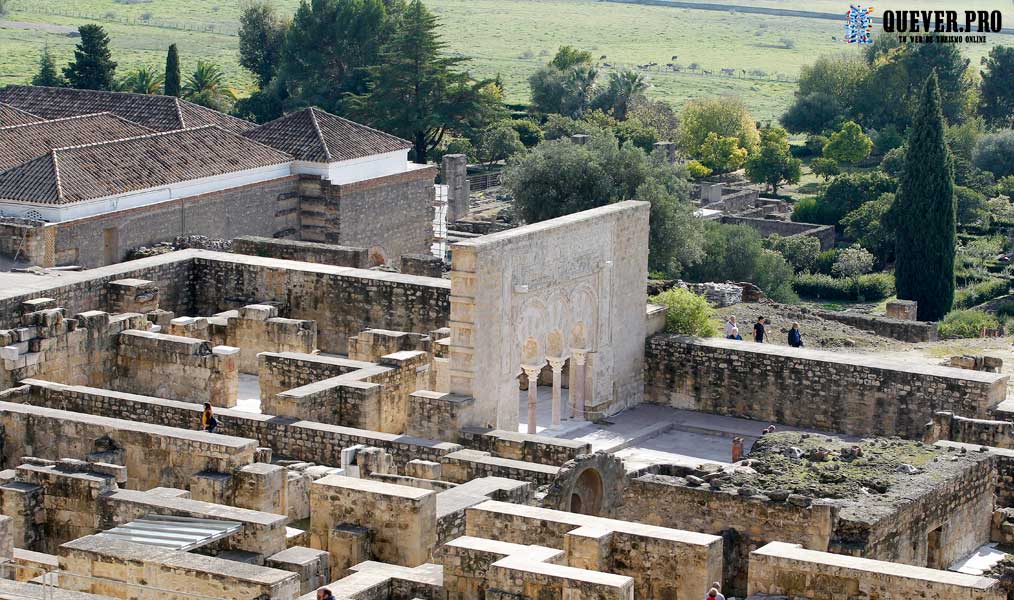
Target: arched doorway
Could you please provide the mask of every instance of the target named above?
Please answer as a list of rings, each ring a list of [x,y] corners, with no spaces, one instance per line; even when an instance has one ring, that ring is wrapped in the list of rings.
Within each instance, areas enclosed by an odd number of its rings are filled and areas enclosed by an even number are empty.
[[[595,468],[587,468],[578,477],[571,494],[570,507],[571,512],[596,516],[600,514],[602,508],[603,492],[604,488],[601,474]]]

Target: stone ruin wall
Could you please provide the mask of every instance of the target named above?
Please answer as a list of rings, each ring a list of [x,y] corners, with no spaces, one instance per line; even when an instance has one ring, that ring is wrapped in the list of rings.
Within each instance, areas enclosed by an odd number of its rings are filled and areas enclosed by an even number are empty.
[[[855,435],[898,435],[910,439],[921,439],[934,412],[942,410],[983,417],[1006,397],[1007,376],[943,367],[914,368],[897,366],[856,356],[716,339],[701,340],[671,335],[655,335],[646,342],[646,401],[672,407],[768,421],[794,426]]]
[[[368,248],[341,246],[316,242],[282,239],[253,236],[242,236],[233,239],[231,249],[233,253],[271,258],[364,269],[370,267]]]

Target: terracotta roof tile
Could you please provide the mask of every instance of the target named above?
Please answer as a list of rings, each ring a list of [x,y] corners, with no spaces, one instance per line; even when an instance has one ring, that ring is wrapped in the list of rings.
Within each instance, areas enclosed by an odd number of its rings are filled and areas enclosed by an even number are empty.
[[[0,126],[9,126],[44,121],[42,118],[14,107],[8,104],[0,103]]]
[[[54,119],[103,112],[112,112],[125,119],[142,125],[154,131],[166,131],[212,125],[237,133],[253,128],[255,124],[170,96],[45,87],[12,85],[0,89],[0,101],[45,119]]]
[[[30,123],[0,128],[0,172],[22,163],[46,155],[53,149],[90,144],[150,134],[152,130],[109,113],[96,114]]]
[[[0,199],[61,205],[207,177],[289,162],[293,158],[284,153],[214,126],[200,127],[74,147],[54,149],[47,154],[0,173]]]
[[[316,162],[338,162],[411,148],[411,142],[331,114],[316,108],[307,108],[280,118],[244,133],[248,137],[288,153],[300,160]]]

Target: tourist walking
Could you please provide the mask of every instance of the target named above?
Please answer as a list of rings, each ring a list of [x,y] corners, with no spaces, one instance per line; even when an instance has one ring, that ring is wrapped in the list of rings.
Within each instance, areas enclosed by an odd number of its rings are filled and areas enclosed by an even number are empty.
[[[803,342],[798,322],[792,324],[792,328],[788,331],[788,344],[792,347],[796,348],[803,347]]]
[[[334,600],[334,597],[329,589],[325,588],[320,588],[317,592],[316,596],[318,600]]]
[[[721,586],[720,582],[712,582],[712,589],[716,590],[716,594],[714,597],[718,600],[725,600],[725,596],[721,592]]]
[[[218,424],[217,420],[214,416],[210,403],[204,403],[204,408],[201,415],[201,428],[208,432],[213,433]]]
[[[738,327],[734,326],[731,330],[730,334],[727,339],[730,339],[742,341],[742,337],[740,334]]]
[[[758,317],[757,321],[754,325],[754,341],[758,343],[764,343],[766,335],[765,321],[767,320],[762,316]]]

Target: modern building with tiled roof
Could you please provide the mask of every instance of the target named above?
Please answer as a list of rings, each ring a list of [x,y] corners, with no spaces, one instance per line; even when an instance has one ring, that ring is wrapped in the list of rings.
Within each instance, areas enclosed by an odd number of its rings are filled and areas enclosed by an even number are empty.
[[[335,183],[367,173],[383,174],[404,164],[412,144],[400,138],[311,107],[295,112],[243,133],[245,136],[290,154],[300,163],[296,167],[302,172],[320,174]]]
[[[112,113],[98,113],[94,114],[46,121],[40,121],[0,128],[0,172],[47,154],[53,149],[90,144],[150,134],[152,130],[119,117]]]
[[[42,118],[4,103],[0,103],[0,127],[18,125],[43,121]]]
[[[316,109],[306,109],[259,126],[172,97],[20,86],[0,88],[0,101],[45,121],[0,128],[0,250],[25,247],[25,219],[31,219],[35,251],[20,254],[43,266],[74,264],[91,267],[122,261],[131,249],[184,235],[200,235],[222,239],[253,235],[363,247],[382,259],[428,252],[432,241],[434,168],[408,162],[409,142]]]
[[[78,89],[12,85],[0,89],[0,102],[45,119],[54,119],[103,112],[110,112],[155,131],[166,131],[212,125],[238,133],[254,128],[255,124],[192,103],[173,96],[153,95]]]

